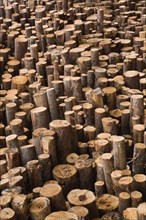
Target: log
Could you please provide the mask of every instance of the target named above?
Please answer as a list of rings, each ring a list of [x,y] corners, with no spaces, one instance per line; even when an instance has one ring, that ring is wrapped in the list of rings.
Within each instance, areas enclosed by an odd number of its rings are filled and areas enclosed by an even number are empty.
[[[48,198],[42,197],[40,197],[35,199],[31,202],[29,210],[30,211],[30,215],[32,220],[44,220],[46,216],[48,216],[51,212],[50,202]]]
[[[80,188],[83,189],[93,190],[94,186],[95,176],[95,174],[92,162],[90,159],[84,159],[86,160],[80,159],[76,161],[75,166],[78,172],[79,176],[79,178]],[[90,178],[90,183],[89,181]]]
[[[112,183],[111,174],[114,168],[113,167],[113,157],[111,153],[104,153],[102,156],[103,169],[104,173],[105,180],[107,192],[111,194],[114,194],[113,187]]]
[[[96,207],[95,198],[94,194],[91,191],[83,189],[82,190],[80,189],[75,189],[71,191],[70,192],[67,196],[67,198],[69,202],[72,206],[83,206],[88,209],[89,213],[89,215],[91,219],[98,216],[98,212]]]
[[[76,214],[75,213],[71,213],[63,211],[57,211],[59,212],[54,212],[50,214],[50,215],[45,218],[45,220],[53,220],[51,219],[58,220],[70,220],[68,219],[78,220],[78,218]]]
[[[138,220],[138,216],[137,209],[135,208],[126,208],[128,209],[124,210],[123,215],[123,219],[126,220]]]
[[[31,110],[31,117],[33,128],[34,131],[36,129],[42,127],[48,128],[49,124],[49,115],[46,107],[38,107]]]
[[[9,208],[5,208],[1,210],[0,211],[0,218],[3,220],[9,220],[7,219],[12,220],[16,220],[15,211],[14,213],[13,209]]]
[[[28,214],[29,216],[28,209],[28,203],[27,196],[23,194],[18,194],[20,195],[17,195],[13,198],[12,203],[12,207],[16,214],[16,217],[22,220],[24,219],[28,219]]]
[[[62,188],[64,195],[67,195],[72,189],[77,188],[79,184],[78,181],[78,177],[76,168],[74,166],[67,164],[61,164],[63,165],[59,165],[55,167],[54,166],[53,172],[53,176],[55,180],[59,183]]]
[[[65,120],[55,120],[50,123],[50,128],[56,132],[57,136],[57,157],[60,163],[61,161],[61,163],[65,162],[66,156],[71,153],[73,152],[77,152],[77,146],[75,142],[73,134],[73,130],[70,124],[70,123]],[[66,135],[68,136],[67,140],[65,136]]]
[[[96,205],[99,211],[99,213],[101,216],[106,213],[113,211],[116,211],[118,209],[119,203],[119,198],[113,195],[108,194],[105,194],[101,195],[98,199],[97,197],[96,204]]]
[[[146,215],[146,208],[145,210],[146,206],[146,203],[145,202],[141,203],[137,208],[138,216],[139,219],[145,219]]]
[[[46,184],[41,188],[40,192],[40,196],[45,197],[46,197],[50,200],[51,206],[51,210],[53,211],[57,211],[66,210],[65,201],[63,194],[62,189],[59,184],[55,184],[49,183],[51,184]]]
[[[88,209],[82,206],[76,206],[72,207],[67,211],[73,213],[77,215],[79,219],[83,219],[82,218],[86,220],[89,220],[89,213]]]

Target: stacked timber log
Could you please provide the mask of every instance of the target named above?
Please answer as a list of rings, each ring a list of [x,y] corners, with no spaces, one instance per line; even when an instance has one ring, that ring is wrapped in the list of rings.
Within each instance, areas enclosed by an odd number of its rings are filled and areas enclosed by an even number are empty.
[[[146,5],[144,0],[88,0],[84,1],[60,0],[0,0],[0,220],[119,220],[146,220]]]

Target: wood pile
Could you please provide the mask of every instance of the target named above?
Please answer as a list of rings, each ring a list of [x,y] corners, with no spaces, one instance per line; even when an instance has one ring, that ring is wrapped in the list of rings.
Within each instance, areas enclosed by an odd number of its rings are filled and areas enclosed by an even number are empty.
[[[84,1],[74,0],[0,0],[0,147],[0,220],[146,220],[146,214],[146,4],[145,0],[88,0]]]

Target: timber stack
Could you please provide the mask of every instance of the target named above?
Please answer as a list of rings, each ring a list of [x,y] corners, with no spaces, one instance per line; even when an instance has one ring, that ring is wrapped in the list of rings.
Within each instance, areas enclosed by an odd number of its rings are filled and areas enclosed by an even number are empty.
[[[68,0],[0,0],[0,220],[119,220],[146,220],[146,215],[146,2],[141,0]]]

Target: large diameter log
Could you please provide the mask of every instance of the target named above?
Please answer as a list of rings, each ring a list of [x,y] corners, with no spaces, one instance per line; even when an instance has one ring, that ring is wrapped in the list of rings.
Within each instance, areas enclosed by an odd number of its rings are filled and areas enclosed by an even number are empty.
[[[138,220],[140,219],[141,220],[145,220],[146,218],[146,202],[144,202],[140,204],[137,208],[138,216]]]
[[[95,197],[93,193],[94,192],[92,192],[88,190],[75,189],[71,191],[70,192],[67,196],[67,198],[69,202],[72,206],[83,206],[87,208],[89,212],[89,215],[91,219],[97,217],[98,215],[98,211],[96,207]]]
[[[116,211],[118,209],[119,203],[119,198],[113,195],[108,194],[105,194],[101,195],[98,199],[97,197],[96,204],[99,211],[100,215],[102,215],[109,212],[114,211]]]
[[[40,196],[45,197],[46,197],[50,200],[51,204],[51,210],[53,211],[57,211],[66,210],[65,200],[63,195],[62,188],[61,189],[60,185],[56,184],[48,183],[50,184],[46,184],[41,188],[40,192]]]
[[[1,210],[0,211],[0,219],[3,220],[16,220],[16,218],[14,210],[10,208],[5,208]]]
[[[13,198],[12,203],[12,207],[16,214],[17,218],[21,220],[25,220],[25,219],[27,220],[29,215],[28,210],[28,201],[27,196],[23,194],[18,194],[20,195],[17,195]]]
[[[137,208],[128,208],[124,210],[123,213],[123,220],[139,220]]]
[[[80,219],[89,220],[89,213],[88,209],[82,206],[75,206],[71,207],[68,211],[68,212],[75,213],[78,217]]]
[[[71,213],[63,211],[57,211],[59,212],[54,212],[50,214],[50,215],[45,218],[45,220],[72,220],[70,219],[74,220],[78,220],[78,218],[76,214],[75,213]]]
[[[31,202],[29,210],[30,214],[32,220],[44,220],[46,216],[48,216],[51,212],[50,202],[48,198],[42,197],[40,197],[35,199]]]
[[[64,120],[55,120],[50,123],[50,128],[56,132],[57,136],[57,148],[56,146],[57,151],[57,155],[58,161],[62,163],[65,162],[67,155],[74,152],[77,152],[77,146],[73,133],[74,135],[73,129],[68,121]]]
[[[56,166],[53,170],[53,176],[56,181],[57,179],[57,181],[62,187],[62,189],[64,193],[64,195],[66,195],[73,189],[78,187],[79,185],[78,180],[78,176],[76,168],[74,166],[67,164],[64,164]]]
[[[79,176],[80,188],[83,189],[93,190],[94,189],[95,175],[95,171],[93,167],[92,161],[90,159],[84,160],[78,159],[75,164],[75,166],[78,171]]]

